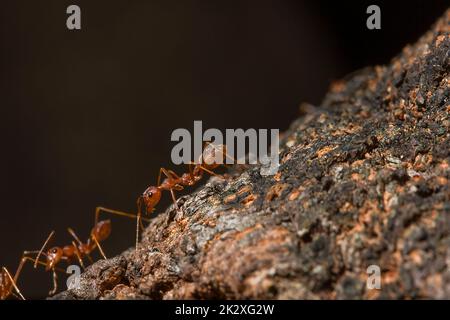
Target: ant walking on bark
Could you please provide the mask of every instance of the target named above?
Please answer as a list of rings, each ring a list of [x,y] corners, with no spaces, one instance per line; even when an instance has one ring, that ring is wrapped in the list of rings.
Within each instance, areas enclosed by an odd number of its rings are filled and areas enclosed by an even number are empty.
[[[18,280],[25,263],[29,261],[34,263],[36,265],[41,265],[45,267],[46,263],[37,260],[26,255],[36,253],[40,251],[24,251],[18,267],[13,278],[10,273],[6,267],[2,267],[0,274],[0,300],[4,300],[8,298],[13,295],[20,299],[25,300],[25,299],[17,285]],[[63,272],[65,270],[54,268],[59,271]],[[16,293],[13,292],[13,288],[14,290]]]
[[[181,191],[187,186],[192,186],[202,179],[204,172],[223,178],[224,177],[213,172],[218,167],[225,164],[225,159],[228,158],[234,162],[235,159],[228,155],[226,149],[226,145],[215,145],[211,143],[207,143],[197,163],[189,163],[189,173],[184,173],[180,176],[174,172],[161,167],[158,176],[157,185],[148,187],[137,200],[138,211],[136,229],[136,250],[137,250],[139,238],[139,227],[143,228],[141,221],[142,212],[141,208],[143,203],[146,214],[153,212],[155,206],[159,203],[163,191],[170,191],[174,205],[177,211],[180,211],[177,202],[174,191]],[[167,177],[160,183],[162,174],[163,174]]]
[[[0,300],[4,300],[8,298],[12,295],[25,301],[25,299],[17,285],[18,280],[22,270],[25,263],[29,261],[39,265],[46,266],[46,264],[31,257],[27,256],[29,254],[38,253],[38,251],[24,251],[18,267],[13,278],[10,273],[6,267],[2,267],[0,274]],[[60,270],[63,272],[65,270]],[[16,292],[14,294],[13,290]]]
[[[18,267],[13,278],[10,273],[6,267],[2,267],[0,274],[0,300],[4,300],[8,298],[12,295],[25,301],[25,299],[17,285],[18,280],[22,270],[25,263],[29,261],[39,265],[46,266],[46,264],[31,257],[27,256],[29,254],[38,253],[38,251],[24,251]],[[16,292],[14,294],[13,290]]]
[[[102,242],[106,240],[111,235],[111,220],[99,220],[99,213],[104,212],[135,219],[136,215],[131,214],[120,211],[108,209],[101,207],[97,207],[95,213],[95,222],[94,226],[91,230],[88,240],[84,243],[71,228],[68,228],[68,232],[74,239],[70,244],[63,247],[54,246],[45,252],[44,251],[47,245],[54,235],[54,231],[51,232],[47,238],[39,251],[25,251],[20,268],[22,268],[23,263],[28,260],[34,262],[34,268],[36,268],[38,264],[44,266],[46,271],[52,271],[53,279],[53,288],[49,293],[49,295],[53,295],[57,292],[58,280],[57,271],[65,273],[65,271],[56,267],[61,261],[65,261],[69,264],[75,261],[77,261],[84,270],[85,267],[83,258],[87,257],[92,264],[93,260],[90,254],[97,248],[104,260],[106,256],[100,244]],[[32,254],[37,253],[36,259],[27,256],[28,254]],[[44,255],[46,258],[45,262],[39,260],[41,255]]]

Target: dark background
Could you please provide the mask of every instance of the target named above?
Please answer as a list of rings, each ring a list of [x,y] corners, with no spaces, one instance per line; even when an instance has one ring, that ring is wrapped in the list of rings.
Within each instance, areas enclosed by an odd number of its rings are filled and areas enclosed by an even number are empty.
[[[1,38],[0,58],[1,158],[0,264],[14,271],[23,250],[38,249],[51,229],[57,230],[56,244],[62,245],[70,241],[65,228],[71,226],[86,239],[93,222],[94,208],[99,205],[135,212],[135,198],[149,185],[155,183],[159,167],[170,167],[171,133],[176,128],[192,128],[194,120],[203,120],[204,128],[278,128],[285,130],[298,113],[298,106],[303,101],[319,104],[331,81],[366,65],[386,63],[408,43],[414,42],[446,9],[445,1],[188,1],[162,1],[3,0],[0,8]],[[114,255],[134,244],[134,221],[113,217],[113,233],[103,246],[108,256]],[[19,282],[25,296],[31,298],[44,297],[51,284],[51,275],[28,266]],[[66,7],[71,4],[80,5],[82,12],[82,31],[69,31],[66,27]],[[366,29],[366,8],[370,3],[381,6],[382,30]],[[167,197],[158,209],[163,210],[168,201]],[[185,168],[174,168],[179,172]]]

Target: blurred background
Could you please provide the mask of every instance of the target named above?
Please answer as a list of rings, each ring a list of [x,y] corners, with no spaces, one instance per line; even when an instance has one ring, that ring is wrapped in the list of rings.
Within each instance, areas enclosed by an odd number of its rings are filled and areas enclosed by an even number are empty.
[[[94,208],[100,205],[135,213],[135,199],[148,185],[155,184],[159,168],[163,165],[181,173],[186,168],[177,168],[170,164],[171,132],[177,128],[193,129],[193,120],[202,120],[205,128],[278,128],[283,132],[297,115],[300,102],[319,104],[331,82],[365,65],[385,64],[407,44],[415,41],[448,8],[444,0],[422,1],[415,0],[393,1],[192,1],[28,0],[3,0],[0,11],[1,37],[0,63],[1,157],[0,263],[14,272],[23,250],[38,249],[50,231],[56,230],[55,245],[68,244],[71,240],[66,231],[69,226],[76,230],[84,241],[88,236],[94,220]],[[103,245],[107,255],[112,256],[134,245],[134,221],[113,216],[113,234]],[[27,266],[18,283],[27,298],[44,298],[51,287],[51,274]],[[81,6],[82,31],[69,31],[66,27],[66,9],[71,3]],[[366,29],[366,7],[374,3],[381,7],[382,30]],[[171,198],[167,196],[157,210],[163,211]],[[59,284],[65,290],[65,281]]]

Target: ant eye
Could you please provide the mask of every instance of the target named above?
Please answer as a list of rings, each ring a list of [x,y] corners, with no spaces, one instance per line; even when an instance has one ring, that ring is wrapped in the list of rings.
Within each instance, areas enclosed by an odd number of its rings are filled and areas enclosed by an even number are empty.
[[[52,250],[52,253],[56,254],[57,253],[57,249],[56,248]]]
[[[152,197],[153,195],[152,191],[151,193],[150,191],[148,194],[149,197]]]

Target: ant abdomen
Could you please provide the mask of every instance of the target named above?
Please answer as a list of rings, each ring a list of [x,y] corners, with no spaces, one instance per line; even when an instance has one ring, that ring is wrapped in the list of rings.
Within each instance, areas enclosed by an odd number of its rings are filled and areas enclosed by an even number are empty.
[[[111,221],[109,220],[102,220],[104,221],[99,221],[94,227],[91,232],[91,235],[96,238],[97,241],[101,242],[105,240],[110,236],[112,228],[111,225]]]

